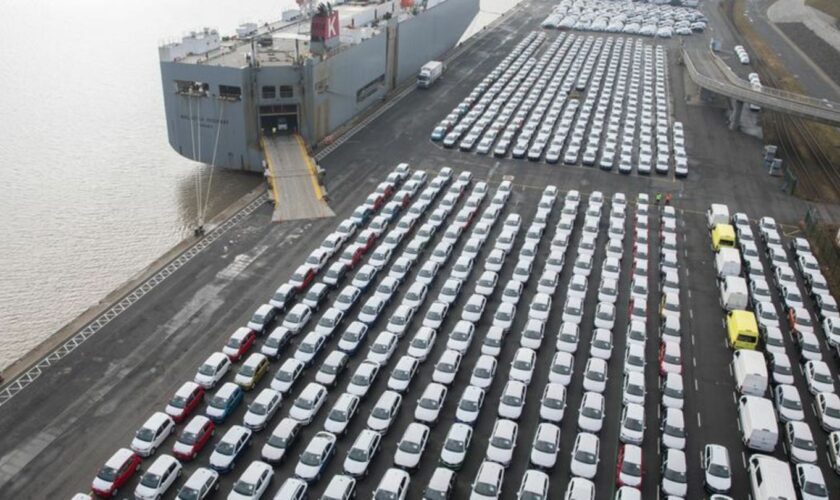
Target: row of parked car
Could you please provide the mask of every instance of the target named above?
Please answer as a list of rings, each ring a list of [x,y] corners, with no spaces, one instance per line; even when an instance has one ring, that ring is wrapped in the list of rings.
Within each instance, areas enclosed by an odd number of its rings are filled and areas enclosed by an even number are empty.
[[[309,256],[303,266],[296,270],[289,282],[280,287],[270,303],[258,307],[247,326],[236,330],[220,352],[212,354],[199,368],[193,381],[184,383],[175,393],[163,412],[154,413],[136,433],[130,449],[120,449],[106,462],[93,481],[92,491],[99,496],[108,497],[114,495],[140,468],[141,457],[151,457],[175,430],[176,424],[183,422],[205,401],[205,391],[222,382],[226,375],[234,370],[233,364],[244,359],[232,382],[223,383],[209,400],[204,415],[195,415],[184,427],[173,448],[173,455],[159,456],[143,476],[135,492],[136,498],[154,498],[170,488],[182,471],[182,462],[194,459],[215,433],[217,428],[244,399],[244,391],[252,389],[267,372],[270,358],[275,359],[292,336],[306,325],[305,313],[294,322],[299,328],[276,327],[261,346],[261,352],[245,357],[256,345],[257,337],[266,335],[274,321],[280,322],[280,314],[300,295],[303,302],[313,298],[307,292],[316,274],[322,271],[327,259],[338,253],[343,243],[356,233],[358,226],[369,221],[374,226],[371,214],[378,209],[396,215],[392,202],[404,208],[428,179],[424,171],[416,171],[410,180],[408,166],[402,163],[354,213],[352,217],[342,222],[337,232],[328,236],[323,245]],[[232,426],[216,445],[210,457],[210,468],[198,468],[179,491],[184,498],[203,498],[218,485],[219,473],[230,472],[238,455],[250,441],[252,434],[264,428],[280,406],[282,393],[267,388],[259,394],[250,405],[242,426]],[[238,495],[240,490],[264,491],[273,472],[263,464],[254,462],[243,474],[231,493],[231,498],[252,498],[254,494]],[[376,235],[360,231],[354,245],[369,251]],[[407,218],[420,218],[429,202],[421,199],[415,212],[407,211]],[[451,179],[445,178],[432,183],[439,190]],[[459,189],[463,189],[470,180],[462,177]],[[325,315],[328,319],[321,322],[341,320],[331,315]],[[343,266],[355,265],[359,261],[352,259]],[[404,189],[395,193],[396,187],[401,184]],[[441,173],[452,175],[451,170],[446,169]],[[298,411],[295,416],[305,419]],[[426,198],[433,197],[427,190]]]
[[[757,238],[746,214],[736,213],[730,217],[728,206],[714,203],[707,212],[707,222],[716,250],[716,271],[721,283],[721,303],[727,312],[727,340],[736,349],[733,356],[733,373],[739,395],[737,403],[741,436],[746,448],[755,452],[749,466],[752,492],[756,499],[788,492],[795,496],[794,483],[803,499],[828,499],[829,494],[812,430],[806,421],[805,404],[795,384],[795,376],[782,331],[783,322],[798,349],[804,382],[814,399],[812,406],[819,425],[828,434],[826,442],[830,469],[839,474],[838,461],[840,454],[840,398],[836,393],[833,370],[823,358],[821,342],[834,347],[838,339],[832,339],[829,328],[840,321],[835,302],[829,292],[818,262],[804,238],[793,238],[789,245],[790,256],[786,250],[776,221],[769,217],[759,218]],[[817,336],[818,326],[808,310],[794,267],[806,285],[824,325],[822,341]],[[779,316],[766,278],[767,273],[761,259],[761,253],[769,260],[771,274],[785,314]],[[756,476],[762,467],[775,469],[776,473],[772,484],[763,484]],[[775,452],[782,437],[789,464],[763,454]]]
[[[532,59],[533,51],[544,37],[532,34],[516,47],[476,89],[433,129],[432,139],[441,141],[446,148],[458,146],[461,150],[506,157],[509,150],[513,157],[552,163],[581,164],[609,170],[616,166],[620,173],[630,174],[635,163],[638,174],[649,174],[654,169],[661,174],[668,174],[673,159],[676,176],[686,176],[688,172],[684,134],[681,125],[671,127],[666,76],[666,55],[662,47],[654,49],[638,40],[634,44],[621,38],[597,38],[559,35],[537,62]],[[568,94],[588,89],[582,102]]]
[[[655,36],[662,38],[671,38],[674,34],[686,36],[696,32],[703,32],[708,24],[705,16],[695,8],[636,2],[618,2],[607,0],[563,0],[552,8],[551,12],[542,23],[543,28],[630,34],[634,35]]]

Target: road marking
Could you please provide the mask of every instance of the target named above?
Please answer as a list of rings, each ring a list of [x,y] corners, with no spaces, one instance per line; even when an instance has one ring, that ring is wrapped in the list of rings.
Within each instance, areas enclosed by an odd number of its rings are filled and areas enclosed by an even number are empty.
[[[747,466],[745,454],[742,450],[741,455],[742,462],[744,469],[747,469]]]
[[[696,393],[697,392],[699,392],[699,389],[697,379],[694,379],[694,384]]]
[[[737,405],[737,397],[735,392],[733,390],[732,395],[733,399],[733,403]]]
[[[697,420],[698,428],[700,428],[702,427],[701,416],[700,412],[698,410],[697,415]]]
[[[692,356],[692,363],[695,368],[696,368],[696,358]]]
[[[691,342],[693,348],[695,345],[695,341],[693,333],[692,333],[690,337],[691,337]],[[695,381],[696,383],[696,380]]]
[[[689,315],[692,320],[693,320],[693,309],[690,309],[689,311]]]

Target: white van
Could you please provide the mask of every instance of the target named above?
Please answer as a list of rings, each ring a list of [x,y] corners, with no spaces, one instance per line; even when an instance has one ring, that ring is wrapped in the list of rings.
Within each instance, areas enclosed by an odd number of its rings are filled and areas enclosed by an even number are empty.
[[[743,395],[747,395],[763,397],[767,389],[769,380],[766,364],[766,360],[762,352],[745,349],[737,349],[733,355],[732,366],[738,392]]]
[[[750,449],[772,453],[775,449],[779,438],[779,431],[775,409],[772,402],[766,398],[745,395],[740,397],[738,406],[739,420],[743,443]]]
[[[789,464],[773,457],[760,454],[753,454],[749,459],[748,469],[752,498],[754,500],[795,500],[797,497]]]
[[[741,258],[739,250],[722,246],[715,256],[715,267],[718,279],[723,279],[727,276],[739,276],[741,273]]]
[[[730,216],[728,207],[723,204],[711,204],[709,209],[706,211],[707,226],[710,231],[717,224],[730,224]]]
[[[721,305],[725,311],[739,310],[743,310],[747,309],[749,293],[746,281],[743,277],[729,275],[724,277],[720,284],[720,295]]]

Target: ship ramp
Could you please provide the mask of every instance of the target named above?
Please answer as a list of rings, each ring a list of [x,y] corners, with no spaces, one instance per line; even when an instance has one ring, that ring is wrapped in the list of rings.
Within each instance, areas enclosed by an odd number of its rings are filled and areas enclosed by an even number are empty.
[[[271,221],[276,222],[304,219],[331,217],[335,215],[328,205],[323,187],[321,185],[318,172],[313,159],[309,156],[302,138],[296,134],[282,135],[265,135],[260,138],[267,165],[267,175],[274,201],[274,212]]]

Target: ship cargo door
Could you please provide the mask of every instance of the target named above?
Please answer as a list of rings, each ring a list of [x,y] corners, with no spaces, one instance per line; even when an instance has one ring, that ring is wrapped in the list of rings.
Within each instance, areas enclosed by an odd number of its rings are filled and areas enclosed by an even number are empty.
[[[298,104],[286,104],[284,105],[260,106],[260,128],[263,135],[288,134],[298,133]]]

